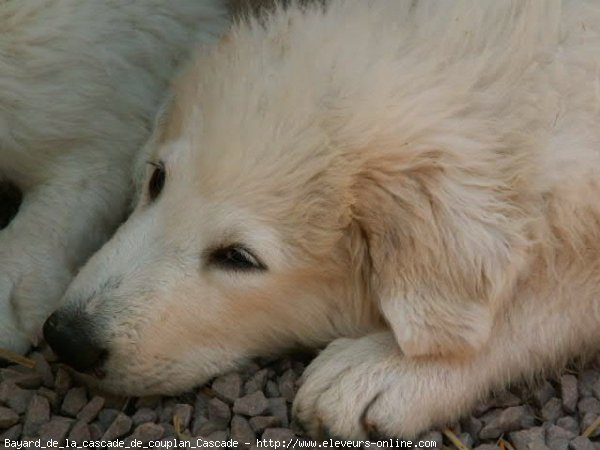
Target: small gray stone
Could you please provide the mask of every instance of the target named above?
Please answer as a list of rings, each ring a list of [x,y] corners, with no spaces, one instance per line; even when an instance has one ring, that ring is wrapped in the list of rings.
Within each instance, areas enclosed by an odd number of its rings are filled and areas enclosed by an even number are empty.
[[[14,369],[9,367],[0,367],[0,382],[4,381],[8,381],[10,380],[14,381],[15,378],[17,378],[23,374],[23,372]]]
[[[174,408],[176,403],[174,399],[170,398],[163,400],[161,407],[159,409],[159,422],[167,423],[171,423],[172,421]]]
[[[497,421],[501,411],[500,409],[493,409],[495,410],[490,410],[485,413],[478,418],[483,424],[483,426],[485,426],[492,422]]]
[[[103,435],[102,440],[113,440],[119,438],[123,436],[130,431],[132,424],[131,418],[124,414],[120,412],[119,413]]]
[[[205,434],[201,432],[203,428],[206,424],[211,422],[204,416],[195,416],[192,423],[191,428],[191,432],[192,436],[204,436]],[[214,431],[215,428],[214,428],[210,431]]]
[[[246,378],[250,378],[253,374],[260,370],[261,370],[261,366],[255,362],[252,362],[245,364],[243,368],[241,369],[243,374]]]
[[[289,369],[279,378],[278,383],[278,387],[282,397],[284,397],[289,403],[293,402],[296,392],[296,387],[295,383],[297,376],[293,369]]]
[[[272,398],[276,398],[281,396],[278,385],[274,381],[270,380],[268,380],[265,387],[265,393],[267,397]]]
[[[222,401],[217,398],[214,398],[209,401],[208,406],[208,419],[212,422],[220,423],[225,424],[226,427],[229,423],[231,418],[231,412],[229,407],[226,403]]]
[[[545,429],[542,427],[534,427],[526,430],[510,432],[509,435],[509,439],[513,444],[516,449],[521,449],[526,450],[534,445],[545,445]]]
[[[508,391],[504,391],[494,396],[491,400],[492,407],[499,408],[505,408],[513,406],[517,406],[522,404],[522,400],[518,397],[512,393]]]
[[[556,422],[556,425],[567,430],[573,432],[571,433],[578,434],[579,432],[579,424],[577,420],[573,417],[571,416],[560,417]]]
[[[42,439],[42,443],[52,439],[58,441],[61,443],[67,436],[73,422],[73,419],[65,417],[57,416],[53,416],[50,421],[40,426],[38,433],[38,436]]]
[[[19,388],[17,385],[9,381],[4,381],[0,383],[0,401],[18,414],[24,414],[34,394],[34,391],[27,390]]]
[[[198,392],[194,404],[194,417],[201,415],[208,418],[208,405],[211,399],[211,398],[202,392]]]
[[[39,430],[41,426],[50,421],[50,406],[48,401],[44,396],[34,395],[31,400],[28,406],[23,426],[23,436],[37,436]]]
[[[37,388],[41,386],[43,381],[42,376],[38,373],[31,371],[24,372],[8,368],[0,369],[0,381],[9,381],[13,383],[22,388],[29,389],[33,389]]]
[[[499,448],[497,445],[489,444],[483,444],[476,447],[475,446],[474,450],[499,450]]]
[[[191,432],[193,436],[198,436],[200,435],[199,431],[204,424],[208,422],[208,406],[210,398],[202,392],[198,392],[194,404],[194,412],[193,419],[191,427]]]
[[[91,433],[88,424],[82,421],[77,421],[71,430],[69,434],[69,439],[80,443],[91,439]]]
[[[275,416],[256,416],[249,419],[249,423],[254,432],[258,434],[262,433],[265,429],[270,428],[274,428],[282,426],[281,419]]]
[[[582,433],[584,431],[590,426],[598,419],[598,415],[597,415],[593,413],[585,413],[581,419],[581,429]],[[590,437],[593,438],[600,437],[600,427],[599,427],[595,429],[595,430],[591,435]]]
[[[291,430],[286,428],[269,428],[264,431],[261,438],[268,441],[270,439],[282,443],[284,442],[287,443],[292,439],[296,437],[295,433]]]
[[[561,400],[557,398],[551,398],[544,406],[541,411],[541,415],[544,420],[550,422],[554,423],[556,420],[564,415],[563,404]]]
[[[35,361],[34,371],[42,378],[44,386],[48,388],[54,388],[54,376],[51,368],[48,362],[42,354],[38,352],[35,352],[31,354],[30,353],[29,358]]]
[[[77,414],[77,419],[89,423],[95,419],[104,406],[105,400],[102,396],[94,396]]]
[[[231,421],[231,439],[237,440],[243,448],[247,448],[255,443],[255,434],[253,430],[248,422],[243,416],[235,415]]]
[[[577,405],[577,409],[582,416],[589,413],[594,414],[600,417],[600,401],[593,397],[587,397],[580,400]]]
[[[101,440],[102,437],[105,431],[100,425],[97,421],[88,425],[88,431],[89,429],[91,439],[96,441]]]
[[[60,399],[58,395],[55,391],[45,387],[40,387],[37,392],[37,394],[46,397],[48,400],[52,410],[57,410],[59,406],[60,402]]]
[[[210,435],[216,431],[222,431],[228,428],[229,423],[224,423],[220,421],[213,421],[207,420],[191,432],[195,436],[201,436],[205,437]]]
[[[269,398],[268,401],[269,406],[268,410],[270,414],[280,419],[281,425],[283,427],[288,427],[289,423],[288,409],[286,401],[284,398],[279,397],[277,398]]]
[[[488,421],[479,434],[480,439],[494,439],[500,437],[503,433],[517,430],[523,428],[533,426],[535,419],[530,409],[524,406],[514,406],[501,410],[499,414],[492,420]]]
[[[109,426],[106,426],[102,423],[100,421],[98,417],[95,421],[88,425],[95,425],[102,430],[102,434],[104,434],[104,430],[105,432],[108,427]],[[99,415],[100,417],[100,414]]]
[[[255,416],[264,414],[269,407],[269,402],[261,391],[258,391],[240,398],[236,399],[233,406],[233,413],[249,416]]]
[[[61,397],[65,395],[69,389],[71,385],[71,378],[68,372],[64,368],[60,367],[57,370],[54,381],[54,389],[59,396]]]
[[[526,450],[550,450],[548,446],[544,443],[536,442],[532,443]]]
[[[154,422],[157,420],[157,414],[155,410],[147,408],[141,408],[136,411],[132,417],[132,422],[134,426],[139,425],[143,423]]]
[[[98,415],[98,420],[101,424],[102,428],[106,430],[112,423],[120,412],[120,411],[113,409],[108,408],[100,411]]]
[[[19,439],[21,436],[22,428],[22,424],[18,424],[11,427],[2,433],[0,435],[0,442],[4,442],[6,439],[14,441]]]
[[[212,384],[212,389],[219,398],[231,404],[241,395],[243,382],[240,373],[229,373],[215,379]]]
[[[135,428],[134,432],[132,433],[131,438],[140,440],[145,446],[149,442],[158,440],[162,438],[164,433],[164,428],[162,425],[149,422],[148,423],[144,423]]]
[[[569,443],[569,450],[595,450],[595,446],[594,445],[587,437],[579,436],[578,436]]]
[[[492,408],[492,404],[491,399],[490,400],[489,398],[484,401],[479,402],[473,409],[472,411],[472,415],[478,418],[482,417],[485,414]]]
[[[262,369],[252,375],[252,377],[245,383],[244,387],[244,391],[246,395],[258,391],[262,391],[265,387],[267,382],[268,376],[268,369]]]
[[[16,424],[19,420],[19,415],[11,409],[0,406],[0,429],[4,430],[9,428]]]
[[[578,382],[579,392],[580,397],[588,397],[593,395],[593,387],[596,381],[600,379],[600,372],[595,370],[584,370],[579,376]]]
[[[480,431],[483,426],[482,422],[478,419],[472,416],[468,416],[461,421],[461,429],[469,433],[474,436],[478,436]]]
[[[173,424],[176,419],[178,421],[181,428],[181,430],[185,430],[189,428],[191,421],[193,413],[193,407],[188,404],[176,404],[173,409],[172,418],[173,416]]]
[[[592,391],[595,397],[599,400],[600,400],[600,377],[594,384],[592,388]]]
[[[67,416],[76,417],[77,413],[88,403],[86,389],[83,387],[74,387],[69,390],[65,396],[61,408],[61,412]]]
[[[550,425],[546,431],[546,443],[551,450],[567,450],[568,448],[569,441],[575,437],[574,433],[571,432],[555,425]]]
[[[568,374],[561,376],[561,391],[562,405],[565,411],[570,414],[574,413],[576,408],[579,394],[577,379],[575,376]]]
[[[220,430],[212,433],[207,436],[208,441],[209,440],[216,441],[224,441],[228,439],[229,438],[229,434],[228,430]]]
[[[535,403],[538,408],[542,408],[551,398],[556,397],[557,394],[555,389],[548,381],[544,381],[543,383],[536,388],[533,392],[533,398]]]

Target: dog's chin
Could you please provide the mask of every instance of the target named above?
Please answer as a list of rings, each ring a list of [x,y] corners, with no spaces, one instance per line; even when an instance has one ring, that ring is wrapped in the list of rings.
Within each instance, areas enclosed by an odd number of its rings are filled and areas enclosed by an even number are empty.
[[[244,357],[218,360],[196,355],[192,355],[183,362],[175,359],[167,361],[155,361],[151,364],[132,358],[123,357],[121,353],[114,352],[113,357],[107,359],[100,368],[94,369],[84,373],[76,371],[72,368],[68,368],[74,379],[94,389],[108,394],[122,396],[177,395],[187,392],[207,382],[222,373],[242,368],[249,360]]]
[[[83,373],[77,372],[71,369],[70,372],[74,379],[94,390],[103,392],[112,395],[130,397],[139,397],[153,395],[177,395],[190,390],[197,386],[201,385],[210,379],[210,377],[200,377],[196,378],[193,383],[178,382],[177,380],[169,379],[153,379],[120,373],[112,373],[108,370],[100,376],[93,373]]]
[[[149,388],[144,380],[130,381],[128,377],[123,377],[122,374],[118,375],[105,371],[101,373],[94,372],[86,373],[79,372],[71,368],[67,367],[67,369],[74,380],[96,391],[100,391],[109,394],[119,396],[137,396],[152,395],[160,392],[153,392],[153,389]]]

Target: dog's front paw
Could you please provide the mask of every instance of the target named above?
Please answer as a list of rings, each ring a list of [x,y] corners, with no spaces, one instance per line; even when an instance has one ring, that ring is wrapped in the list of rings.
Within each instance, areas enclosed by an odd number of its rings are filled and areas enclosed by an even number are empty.
[[[453,367],[434,362],[419,362],[403,356],[391,333],[379,333],[356,339],[339,339],[330,344],[311,364],[306,370],[303,383],[295,400],[294,413],[297,419],[309,433],[316,437],[331,436],[356,439],[391,437],[413,438],[431,427],[455,419],[464,412],[476,395],[476,389],[469,393],[468,380],[462,379],[461,367]]]
[[[384,433],[395,434],[402,430],[389,428],[390,417],[403,414],[403,405],[398,403],[394,410],[389,411],[392,389],[395,367],[402,358],[400,351],[397,347],[388,348],[386,336],[378,335],[380,343],[373,339],[339,339],[331,343],[308,367],[303,378],[303,383],[294,402],[294,414],[298,420],[310,434],[318,438],[330,435],[339,437],[359,439],[372,438]]]

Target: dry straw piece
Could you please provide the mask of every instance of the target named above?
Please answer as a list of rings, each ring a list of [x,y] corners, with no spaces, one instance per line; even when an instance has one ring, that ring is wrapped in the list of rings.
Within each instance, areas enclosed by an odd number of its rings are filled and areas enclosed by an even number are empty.
[[[458,450],[469,450],[468,447],[463,444],[453,431],[452,431],[448,428],[443,429],[443,433],[452,443]]]
[[[600,427],[600,415],[582,434],[583,437],[587,437],[587,438],[591,437],[594,432]]]
[[[500,438],[498,442],[498,444],[501,450],[515,450],[515,448],[507,441],[501,438]]]
[[[18,354],[8,350],[0,348],[0,359],[27,367],[31,369],[35,367],[36,363],[35,361],[31,359]]]

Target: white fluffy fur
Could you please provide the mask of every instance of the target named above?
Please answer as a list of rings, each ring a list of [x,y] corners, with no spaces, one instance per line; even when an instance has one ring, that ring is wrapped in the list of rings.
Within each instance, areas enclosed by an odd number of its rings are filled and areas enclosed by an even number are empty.
[[[323,426],[336,436],[361,437],[375,430],[382,434],[408,436],[457,418],[494,387],[562,365],[569,357],[597,350],[600,340],[600,89],[600,9],[594,1],[389,1],[333,0],[329,6],[279,10],[260,23],[241,24],[214,50],[198,52],[195,64],[175,83],[173,99],[146,150],[167,167],[167,185],[154,203],[143,193],[133,215],[89,262],[68,289],[63,314],[83,310],[104,330],[101,338],[109,350],[103,387],[133,394],[179,391],[239,364],[250,357],[298,344],[317,345],[333,341],[308,369],[295,403],[295,415],[316,435]],[[251,250],[269,269],[265,271],[234,271],[210,263],[214,248],[236,244]]]
[[[5,0],[0,3],[0,179],[8,178],[26,193],[19,214],[7,228],[0,231],[0,346],[22,352],[36,339],[43,321],[56,307],[65,288],[80,266],[112,233],[125,214],[131,194],[130,179],[134,156],[147,137],[159,102],[178,62],[194,43],[213,40],[228,22],[225,0],[136,0],[132,1],[110,0]]]

